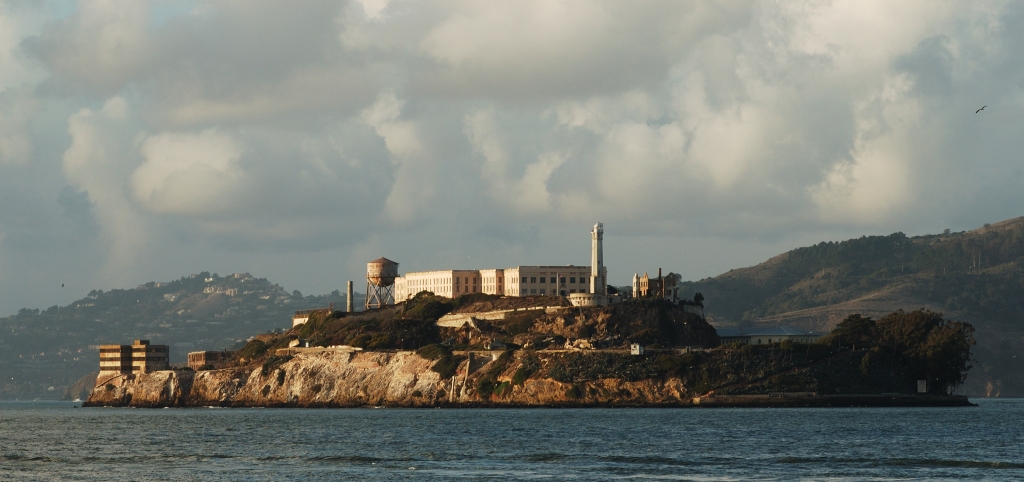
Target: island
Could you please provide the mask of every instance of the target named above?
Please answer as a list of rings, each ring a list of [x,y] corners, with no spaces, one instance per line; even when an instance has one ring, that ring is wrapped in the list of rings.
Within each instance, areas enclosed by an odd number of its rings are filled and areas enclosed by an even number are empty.
[[[452,299],[423,291],[405,302],[362,312],[310,310],[287,332],[254,336],[242,348],[210,364],[100,377],[84,406],[177,407],[689,407],[970,406],[968,398],[952,394],[962,384],[970,367],[974,327],[927,310],[898,311],[877,319],[851,314],[831,333],[812,342],[780,337],[759,343],[723,340],[705,319],[698,302],[639,298],[601,306],[574,306],[559,296],[506,297],[474,293]]]

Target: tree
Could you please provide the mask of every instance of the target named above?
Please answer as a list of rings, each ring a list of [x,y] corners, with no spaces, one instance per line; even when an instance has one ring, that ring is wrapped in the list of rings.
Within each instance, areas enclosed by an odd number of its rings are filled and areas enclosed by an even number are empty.
[[[877,344],[883,353],[889,353],[901,364],[907,375],[917,380],[928,380],[929,393],[948,393],[962,384],[971,366],[970,348],[975,344],[973,325],[964,322],[945,320],[941,313],[921,309],[908,313],[901,310],[885,316],[877,322]]]
[[[834,330],[828,335],[822,338],[821,343],[831,345],[855,346],[866,348],[873,346],[877,336],[876,331],[876,323],[872,318],[863,316],[859,314],[852,314],[838,324]]]
[[[696,292],[693,298],[694,303],[701,304],[703,303],[701,302],[705,299],[701,292]]]

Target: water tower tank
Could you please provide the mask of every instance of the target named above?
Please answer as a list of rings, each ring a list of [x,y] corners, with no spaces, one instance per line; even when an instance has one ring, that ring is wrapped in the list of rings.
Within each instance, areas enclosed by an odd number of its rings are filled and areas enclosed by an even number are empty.
[[[390,286],[394,284],[395,279],[398,275],[398,263],[382,257],[367,263],[367,278],[368,282],[376,286],[383,287]]]

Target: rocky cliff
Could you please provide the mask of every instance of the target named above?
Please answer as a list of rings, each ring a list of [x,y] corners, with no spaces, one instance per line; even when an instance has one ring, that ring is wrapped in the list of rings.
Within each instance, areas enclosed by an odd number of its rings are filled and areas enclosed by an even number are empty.
[[[347,353],[326,352],[317,354],[299,354],[281,363],[248,369],[233,369],[193,372],[189,370],[162,371],[143,375],[124,375],[104,382],[95,389],[84,405],[148,407],[180,406],[341,407],[378,406],[407,407],[451,406],[666,405],[689,404],[692,396],[679,378],[630,380],[619,378],[606,378],[570,383],[564,383],[545,377],[512,381],[524,366],[523,356],[475,353],[464,356],[456,355],[457,369],[455,377],[443,379],[431,368],[436,362],[411,352],[365,352]],[[536,357],[540,364],[550,364],[551,357]],[[486,380],[490,383],[480,387],[480,380]]]

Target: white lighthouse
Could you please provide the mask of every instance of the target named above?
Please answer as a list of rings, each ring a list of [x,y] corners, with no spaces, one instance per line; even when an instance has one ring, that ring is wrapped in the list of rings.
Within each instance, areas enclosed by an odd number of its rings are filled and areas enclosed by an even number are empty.
[[[606,296],[606,272],[603,263],[603,223],[597,222],[591,232],[592,236],[591,276],[590,292],[596,295]]]
[[[594,225],[591,232],[592,244],[590,286],[589,293],[570,293],[568,297],[570,302],[575,306],[598,306],[607,304],[609,301],[607,294],[607,271],[604,265],[603,258],[603,224],[599,222]]]

